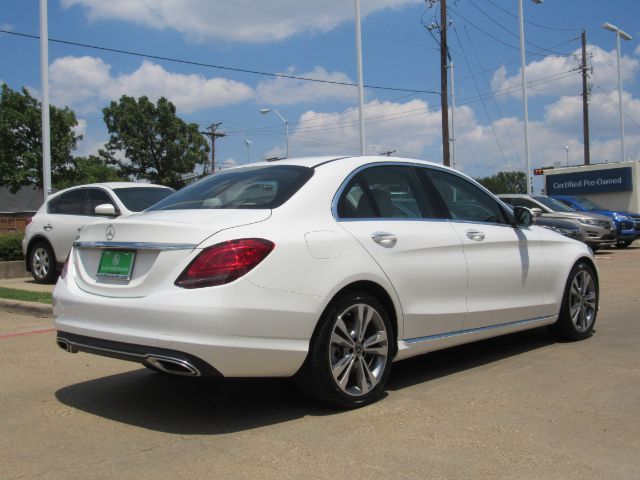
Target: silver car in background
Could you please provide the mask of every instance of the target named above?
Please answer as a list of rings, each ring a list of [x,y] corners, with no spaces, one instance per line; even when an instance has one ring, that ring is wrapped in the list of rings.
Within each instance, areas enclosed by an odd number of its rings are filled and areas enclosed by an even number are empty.
[[[611,247],[615,245],[617,237],[616,229],[611,219],[603,215],[585,212],[578,212],[550,197],[542,195],[510,194],[502,194],[497,196],[505,202],[513,206],[521,206],[531,209],[536,217],[542,219],[556,219],[568,221],[580,229],[580,240],[590,246],[593,251],[603,247]]]

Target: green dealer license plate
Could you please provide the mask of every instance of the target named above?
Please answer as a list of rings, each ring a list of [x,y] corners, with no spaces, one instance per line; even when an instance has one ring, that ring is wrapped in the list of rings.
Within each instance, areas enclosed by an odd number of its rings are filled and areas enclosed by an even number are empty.
[[[101,278],[119,280],[129,280],[132,272],[136,251],[110,250],[106,250],[102,252],[100,263],[98,268],[97,277]]]

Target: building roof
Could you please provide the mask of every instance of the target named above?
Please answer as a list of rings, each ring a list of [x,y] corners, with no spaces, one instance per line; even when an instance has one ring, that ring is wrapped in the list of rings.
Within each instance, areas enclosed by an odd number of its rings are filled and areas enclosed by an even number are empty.
[[[19,189],[15,194],[11,192],[9,188],[5,187],[0,187],[0,214],[32,213],[36,212],[43,202],[43,193],[41,189],[31,186]]]

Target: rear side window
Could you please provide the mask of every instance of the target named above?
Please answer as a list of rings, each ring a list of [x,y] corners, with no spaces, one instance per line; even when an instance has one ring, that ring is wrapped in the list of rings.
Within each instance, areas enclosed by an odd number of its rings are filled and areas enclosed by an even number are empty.
[[[426,216],[432,216],[431,210],[423,199],[419,184],[410,168],[402,166],[383,166],[369,168],[359,173],[347,186],[338,203],[338,217],[343,218],[422,218]]]
[[[49,213],[73,215],[85,215],[85,206],[84,202],[86,190],[84,189],[77,189],[64,193],[58,197],[56,202],[49,204]]]
[[[508,223],[504,213],[498,202],[485,192],[469,181],[455,174],[435,169],[428,169],[428,175],[446,205],[450,219],[486,223]]]
[[[279,207],[284,203],[308,181],[313,174],[313,169],[301,166],[281,165],[259,167],[251,167],[220,172],[208,177],[169,196],[148,210],[211,209],[270,209]]]

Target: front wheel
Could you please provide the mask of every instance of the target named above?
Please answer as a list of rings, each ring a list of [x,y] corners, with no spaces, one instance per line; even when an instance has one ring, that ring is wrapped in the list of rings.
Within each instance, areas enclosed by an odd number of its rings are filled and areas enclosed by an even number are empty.
[[[308,396],[329,406],[347,409],[360,407],[375,401],[382,394],[390,371],[392,356],[393,333],[389,317],[384,307],[371,295],[364,293],[352,293],[339,298],[330,305],[321,319],[319,328],[312,338],[307,360],[296,376],[296,382],[301,391]]]
[[[633,240],[620,240],[616,243],[616,247],[619,248],[626,248],[632,244],[633,242]]]
[[[587,263],[579,262],[572,269],[566,284],[559,317],[556,323],[551,326],[551,330],[560,338],[568,340],[582,340],[592,335],[597,316],[599,297],[599,288],[594,269]]]

